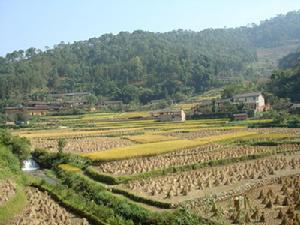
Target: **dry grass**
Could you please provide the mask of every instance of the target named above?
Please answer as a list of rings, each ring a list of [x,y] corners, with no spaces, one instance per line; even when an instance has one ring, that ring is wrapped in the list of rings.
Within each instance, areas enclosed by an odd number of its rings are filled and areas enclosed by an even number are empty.
[[[256,132],[251,132],[245,131],[243,132],[239,132],[231,134],[226,134],[203,138],[199,138],[192,140],[176,140],[154,143],[150,143],[131,146],[121,148],[117,148],[113,149],[103,152],[86,153],[80,154],[93,160],[107,161],[114,160],[118,160],[128,158],[143,156],[147,156],[160,154],[197,146],[215,142],[227,140],[256,134]]]

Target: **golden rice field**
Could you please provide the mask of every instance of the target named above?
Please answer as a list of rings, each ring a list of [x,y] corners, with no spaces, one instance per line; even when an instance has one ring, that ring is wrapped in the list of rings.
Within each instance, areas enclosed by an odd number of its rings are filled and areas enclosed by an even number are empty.
[[[147,143],[160,142],[173,140],[177,140],[177,138],[175,137],[161,135],[155,134],[143,134],[145,135],[141,135],[127,136],[126,138],[131,141],[133,141],[139,143]]]
[[[207,138],[208,137],[203,138],[199,138],[192,140],[177,140],[152,143],[143,144],[130,146],[121,148],[117,148],[102,152],[86,153],[80,154],[93,160],[104,160],[102,161],[115,160],[143,156],[148,156],[160,154],[175,151],[181,149],[193,147],[202,145],[214,142],[237,138],[256,134],[256,132],[248,131],[243,131],[245,132],[240,132],[229,134],[220,135],[214,136]]]

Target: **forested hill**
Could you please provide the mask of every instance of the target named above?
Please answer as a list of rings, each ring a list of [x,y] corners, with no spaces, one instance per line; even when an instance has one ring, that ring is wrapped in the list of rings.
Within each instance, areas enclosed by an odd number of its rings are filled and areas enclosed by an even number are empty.
[[[293,52],[282,58],[279,62],[279,67],[282,69],[287,69],[295,67],[300,64],[300,47],[297,51]]]
[[[88,91],[98,96],[104,96],[114,99],[120,99],[127,103],[131,101],[139,101],[144,104],[151,100],[165,98],[181,99],[193,93],[199,93],[212,87],[220,85],[227,81],[248,74],[247,65],[256,61],[256,47],[271,47],[283,45],[288,42],[297,40],[300,36],[300,12],[297,11],[262,22],[260,26],[243,27],[232,29],[207,29],[200,32],[186,31],[181,30],[164,33],[159,33],[136,31],[132,33],[122,32],[116,35],[106,34],[98,38],[92,38],[87,41],[76,42],[72,44],[61,43],[43,52],[34,48],[16,51],[8,54],[4,57],[0,57],[0,99],[19,99],[33,93]]]
[[[247,29],[248,34],[249,38],[253,44],[257,47],[276,47],[281,45],[285,45],[288,42],[300,39],[300,11],[296,11],[290,12],[285,15],[280,15],[274,18],[267,20],[261,22],[259,26],[254,24],[251,29]]]
[[[271,81],[268,87],[271,92],[279,97],[283,98],[287,98],[291,99],[292,102],[300,102],[300,48],[297,52],[293,53],[290,54],[282,59],[279,64],[282,69],[275,72],[274,73],[271,78]]]
[[[24,52],[20,51],[9,54],[2,60],[0,80],[1,86],[1,98],[23,95],[35,91],[42,86],[45,91],[58,92],[91,91],[96,95],[109,96],[115,99],[121,99],[126,102],[137,99],[146,102],[152,99],[159,99],[169,97],[173,98],[176,93],[186,95],[193,91],[198,92],[205,90],[215,84],[215,77],[236,74],[243,69],[246,64],[255,60],[255,52],[246,38],[242,37],[238,30],[206,30],[202,32],[178,31],[166,33],[156,33],[137,31],[130,33],[122,32],[117,35],[107,34],[100,37],[72,44],[59,44],[53,49],[38,53],[35,49],[30,49]]]

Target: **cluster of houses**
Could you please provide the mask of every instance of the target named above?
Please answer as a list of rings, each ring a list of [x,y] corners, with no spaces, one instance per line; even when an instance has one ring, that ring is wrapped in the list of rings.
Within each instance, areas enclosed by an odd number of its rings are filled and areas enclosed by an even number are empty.
[[[198,103],[195,107],[193,107],[191,112],[193,116],[203,116],[229,115],[236,120],[242,120],[246,119],[250,116],[256,116],[265,111],[270,107],[266,104],[264,96],[261,92],[249,92],[251,93],[246,93],[234,95],[232,98],[204,100]],[[74,92],[76,93],[52,94],[47,96],[50,101],[28,101],[21,105],[14,107],[6,107],[5,112],[8,117],[15,117],[15,115],[20,114],[31,116],[39,116],[57,113],[72,109],[82,109],[90,111],[95,111],[95,105],[91,105],[88,101],[88,97],[92,94],[88,92]],[[178,122],[186,120],[186,113],[181,109],[163,109],[150,112],[150,116],[157,121],[171,121]],[[122,109],[123,105],[122,101],[117,101],[103,100],[97,103],[97,108],[113,108]],[[300,113],[300,104],[293,104],[291,108],[292,112]]]
[[[250,116],[255,116],[262,112],[267,111],[268,107],[265,102],[265,99],[261,92],[252,92],[250,93],[245,93],[236,95],[232,98],[220,99],[216,99],[204,100],[198,103],[196,106],[192,108],[192,116],[200,116],[202,115],[212,117],[219,115],[225,116],[223,115],[231,116],[237,120],[242,120],[246,119]],[[180,109],[164,109],[150,112],[151,117],[158,121],[172,121],[177,122],[186,120],[186,115],[184,111]]]
[[[269,108],[265,101],[265,99],[261,92],[249,92],[251,93],[246,93],[234,95],[232,98],[220,99],[205,100],[201,102],[193,108],[194,115],[217,114],[231,114],[236,119],[245,119],[249,116],[255,116],[265,111]]]
[[[21,105],[10,107],[6,107],[4,108],[6,116],[11,120],[20,114],[30,117],[35,116],[41,116],[51,114],[55,114],[69,111],[73,109],[80,109],[88,111],[96,111],[96,106],[100,108],[122,108],[123,105],[122,101],[117,101],[103,100],[99,102],[95,105],[91,104],[88,100],[88,97],[92,95],[91,93],[87,92],[75,92],[73,93],[49,94],[44,99],[24,101]]]

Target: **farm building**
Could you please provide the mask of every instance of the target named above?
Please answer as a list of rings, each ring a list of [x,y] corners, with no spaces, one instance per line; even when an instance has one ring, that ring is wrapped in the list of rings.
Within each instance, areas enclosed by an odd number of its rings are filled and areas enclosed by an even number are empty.
[[[23,107],[25,106],[13,107],[5,107],[5,114],[8,116],[13,116],[19,114],[24,114],[30,116],[40,116],[45,115],[50,112],[60,111],[59,110],[60,108],[58,107],[43,105],[44,106],[40,105],[39,106]]]
[[[161,110],[158,110],[150,112],[150,114],[155,120],[160,121],[172,121],[181,122],[186,120],[185,112],[183,110],[177,109],[165,109]]]
[[[255,110],[253,111],[256,112],[262,112],[264,111],[266,107],[265,103],[265,99],[261,92],[251,92],[253,93],[248,93],[240,94],[233,96],[233,103],[236,104],[242,103],[243,104],[249,109]]]

